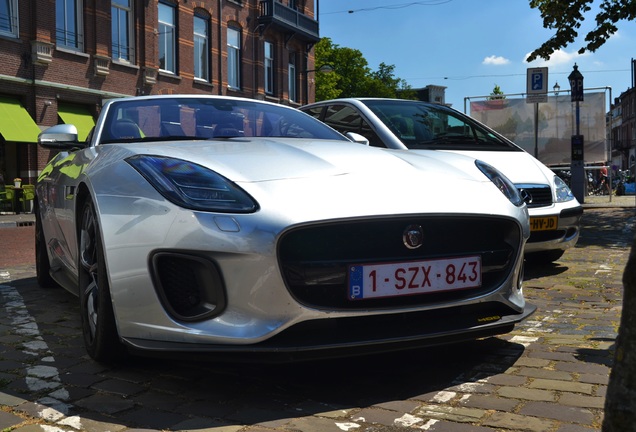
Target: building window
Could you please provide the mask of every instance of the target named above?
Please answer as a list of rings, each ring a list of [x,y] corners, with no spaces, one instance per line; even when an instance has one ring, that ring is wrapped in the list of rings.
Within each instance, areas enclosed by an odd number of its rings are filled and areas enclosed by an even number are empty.
[[[82,0],[56,0],[56,46],[79,51],[83,51],[83,26],[82,17],[83,13]],[[5,4],[8,2],[0,2]]]
[[[19,36],[18,25],[18,0],[0,0],[0,35],[6,36],[17,37]]]
[[[233,28],[228,28],[227,37],[228,72],[228,87],[236,89],[240,88],[240,31]]]
[[[134,63],[133,25],[132,14],[132,0],[112,0],[111,5],[112,41],[112,57],[117,60]]]
[[[264,42],[264,77],[265,81],[264,85],[266,94],[274,94],[274,47],[273,43],[269,42]]]
[[[194,72],[195,78],[201,79],[207,81],[210,79],[209,54],[209,21],[207,17],[196,15],[194,17]]]
[[[289,56],[288,73],[288,88],[289,100],[293,102],[297,102],[297,88],[296,65],[296,54],[291,52]]]
[[[176,19],[176,10],[174,6],[163,3],[158,3],[159,39],[159,59],[160,69],[167,72],[176,73]]]

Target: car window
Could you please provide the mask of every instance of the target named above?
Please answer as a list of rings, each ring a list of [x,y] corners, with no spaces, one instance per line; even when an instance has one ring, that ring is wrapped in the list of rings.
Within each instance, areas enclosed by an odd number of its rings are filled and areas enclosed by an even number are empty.
[[[345,140],[342,136],[312,117],[292,108],[237,99],[233,100],[223,98],[170,98],[125,99],[113,102],[109,105],[99,143],[122,143],[144,141],[253,137],[278,137]]]
[[[323,121],[334,129],[343,134],[350,132],[358,133],[363,136],[369,141],[369,145],[377,147],[385,147],[381,140],[355,108],[345,105],[328,105],[325,112]]]
[[[519,148],[498,136],[487,128],[472,119],[442,105],[428,104],[415,101],[397,100],[369,100],[364,102],[370,109],[391,131],[406,146],[410,149],[478,150],[520,151]]]

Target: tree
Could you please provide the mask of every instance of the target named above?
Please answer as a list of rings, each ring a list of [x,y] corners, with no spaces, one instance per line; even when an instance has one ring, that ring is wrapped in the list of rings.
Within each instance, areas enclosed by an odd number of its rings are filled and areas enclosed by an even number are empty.
[[[585,45],[578,50],[579,54],[589,51],[594,52],[606,42],[617,30],[616,24],[622,20],[633,21],[636,17],[636,0],[530,0],[530,6],[539,10],[543,19],[544,28],[557,30],[554,35],[531,53],[527,59],[528,63],[538,58],[548,60],[554,52],[573,43],[578,35],[578,30],[585,19],[585,14],[591,11],[593,5],[598,4],[599,11],[595,16],[596,27],[585,35]]]
[[[494,87],[492,92],[488,98],[488,100],[494,100],[505,99],[504,93],[501,89],[499,85],[495,84],[495,87]]]
[[[377,71],[372,71],[367,61],[359,50],[333,44],[330,38],[322,38],[314,47],[316,68],[326,64],[332,65],[333,71],[329,73],[316,72],[315,78],[316,82],[316,101],[331,99],[337,97],[376,97],[413,98],[415,94],[405,80],[394,76],[395,66],[381,63]]]

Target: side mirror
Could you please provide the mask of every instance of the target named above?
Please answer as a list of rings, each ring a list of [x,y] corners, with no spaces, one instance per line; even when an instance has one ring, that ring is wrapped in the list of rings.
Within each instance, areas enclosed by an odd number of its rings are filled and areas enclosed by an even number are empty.
[[[357,133],[351,132],[347,132],[345,135],[348,139],[356,143],[362,144],[368,146],[370,141],[363,136]]]
[[[77,128],[71,124],[61,124],[50,127],[38,135],[38,144],[45,148],[66,150],[85,146],[85,143],[78,143],[78,135]]]

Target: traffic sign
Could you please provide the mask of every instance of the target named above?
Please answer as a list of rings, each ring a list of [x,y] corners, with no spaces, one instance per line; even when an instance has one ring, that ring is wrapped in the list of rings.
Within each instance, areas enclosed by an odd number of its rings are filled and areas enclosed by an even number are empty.
[[[547,102],[548,82],[548,67],[543,67],[541,68],[527,68],[527,92],[526,103],[536,103]]]

